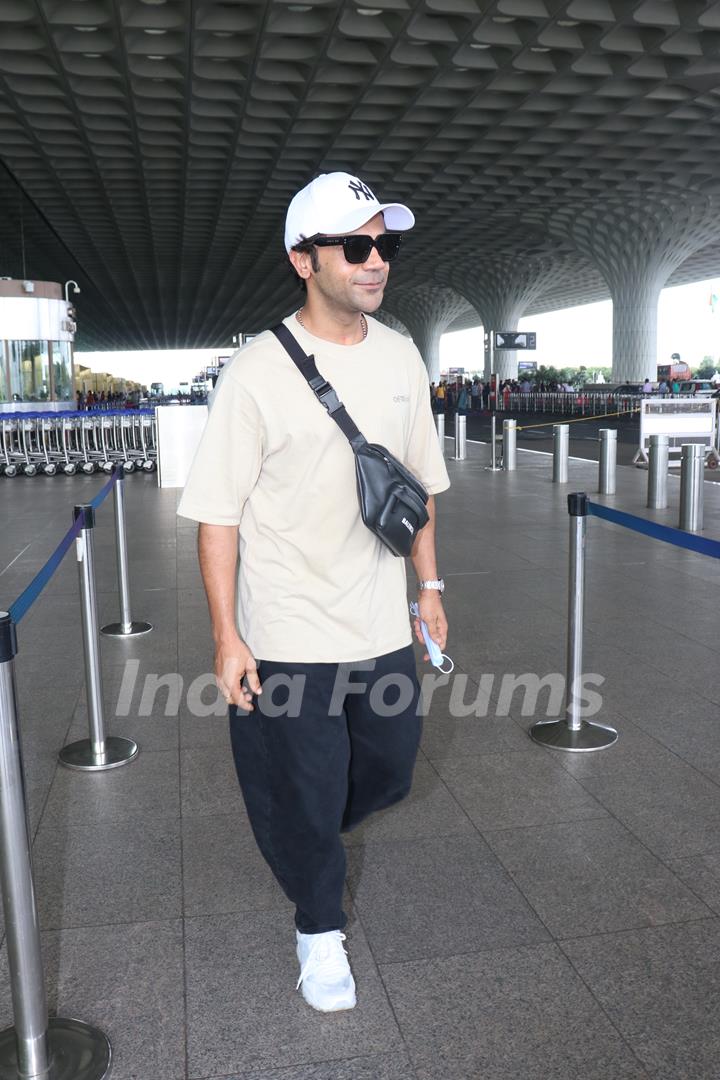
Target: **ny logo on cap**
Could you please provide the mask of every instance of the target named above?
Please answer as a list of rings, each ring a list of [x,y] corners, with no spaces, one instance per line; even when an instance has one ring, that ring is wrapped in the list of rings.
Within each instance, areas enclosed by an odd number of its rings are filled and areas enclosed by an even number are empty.
[[[354,180],[351,180],[348,186],[355,194],[356,200],[360,199],[361,194],[365,196],[366,200],[371,201],[377,201],[373,193],[366,184],[365,184],[358,179]]]

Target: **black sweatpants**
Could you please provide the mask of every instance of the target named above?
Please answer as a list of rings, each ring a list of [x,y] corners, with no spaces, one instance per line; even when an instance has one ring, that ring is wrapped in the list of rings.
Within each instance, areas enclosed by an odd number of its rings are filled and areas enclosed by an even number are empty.
[[[351,830],[371,813],[400,801],[409,791],[422,728],[418,707],[418,686],[412,645],[400,650],[357,664],[312,664],[257,661],[263,693],[253,699],[254,711],[248,714],[230,705],[230,729],[236,769],[256,843],[286,894],[296,907],[295,926],[305,934],[344,928],[347,919],[341,905],[347,860],[339,833]]]

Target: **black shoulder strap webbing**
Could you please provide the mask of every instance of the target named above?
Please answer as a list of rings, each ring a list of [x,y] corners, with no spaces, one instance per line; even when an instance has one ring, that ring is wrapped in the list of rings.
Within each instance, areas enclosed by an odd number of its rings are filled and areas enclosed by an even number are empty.
[[[272,332],[287,352],[309,385],[316,397],[347,438],[354,452],[358,451],[367,441],[352,419],[330,383],[319,373],[312,355],[308,356],[285,324],[281,323],[272,328]]]

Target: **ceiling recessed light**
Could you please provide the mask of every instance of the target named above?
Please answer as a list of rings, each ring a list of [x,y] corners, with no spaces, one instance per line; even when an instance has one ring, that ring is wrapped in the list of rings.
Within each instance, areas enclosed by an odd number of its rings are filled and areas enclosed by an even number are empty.
[[[536,53],[546,53],[550,51],[549,47],[535,46],[531,46],[529,51]]]
[[[96,32],[98,27],[93,26],[77,25],[72,28],[80,32]]]
[[[87,53],[83,53],[83,56],[87,58],[93,59],[100,58],[101,54],[100,53],[96,53],[86,52]]]
[[[497,15],[492,17],[492,21],[499,24],[506,24],[511,23],[515,21],[514,17]]]
[[[558,25],[562,27],[574,27],[580,24],[577,20],[565,19],[558,20]]]
[[[288,5],[288,10],[297,13],[306,13],[311,11],[311,5],[295,4]]]
[[[212,31],[212,35],[218,38],[228,38],[232,37],[232,32]]]
[[[164,29],[160,29],[152,28],[154,29],[146,28],[144,30],[145,34],[154,35],[163,35],[168,32]]]
[[[167,2],[164,0],[141,0],[144,4],[155,6],[159,6]]]
[[[148,54],[146,58],[153,61],[162,61],[166,59],[166,56],[152,54]]]
[[[363,16],[377,16],[382,13],[380,9],[360,8],[359,6],[357,9],[357,13]]]
[[[491,47],[489,44],[472,42],[469,46],[474,49],[488,49]]]

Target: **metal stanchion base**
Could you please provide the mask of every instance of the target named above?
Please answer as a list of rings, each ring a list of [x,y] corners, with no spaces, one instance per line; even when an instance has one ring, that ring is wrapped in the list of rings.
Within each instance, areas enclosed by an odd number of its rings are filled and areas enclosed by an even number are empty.
[[[123,630],[123,623],[111,623],[101,628],[100,632],[104,635],[114,637],[125,637],[138,636],[149,633],[153,628],[152,624],[144,621],[131,621],[129,630]]]
[[[618,732],[610,726],[590,721],[583,721],[580,730],[572,730],[565,719],[553,721],[539,722],[532,726],[529,733],[533,740],[549,748],[573,752],[588,752],[605,748],[613,744],[618,738]]]
[[[50,1018],[48,1033],[51,1066],[46,1080],[104,1080],[110,1073],[112,1051],[110,1042],[102,1031],[78,1020],[58,1018]],[[0,1080],[18,1080],[19,1074],[15,1028],[8,1028],[0,1033]]]
[[[59,753],[59,760],[61,764],[69,768],[84,771],[101,771],[119,767],[132,761],[138,755],[138,745],[132,740],[124,737],[108,736],[105,740],[105,753],[101,755],[95,755],[90,739],[83,739],[63,747]]]

